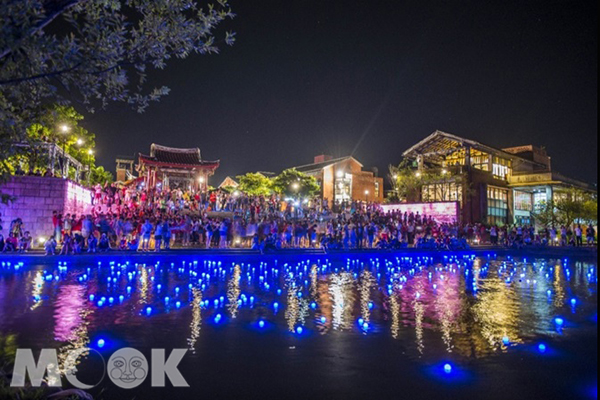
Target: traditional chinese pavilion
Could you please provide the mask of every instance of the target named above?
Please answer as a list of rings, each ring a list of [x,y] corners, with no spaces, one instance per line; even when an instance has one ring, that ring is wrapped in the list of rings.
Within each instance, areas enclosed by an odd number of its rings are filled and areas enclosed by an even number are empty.
[[[199,191],[205,191],[208,186],[208,178],[213,175],[215,171],[220,165],[220,161],[206,161],[202,160],[199,148],[181,149],[152,144],[151,146],[150,155],[139,154],[138,172],[144,179],[144,186],[146,190],[157,189],[177,189]]]

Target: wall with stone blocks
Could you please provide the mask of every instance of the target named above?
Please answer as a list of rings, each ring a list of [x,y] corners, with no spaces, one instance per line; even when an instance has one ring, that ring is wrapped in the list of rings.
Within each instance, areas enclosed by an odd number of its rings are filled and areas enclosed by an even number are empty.
[[[71,181],[59,178],[27,176],[18,176],[0,185],[0,192],[16,197],[16,200],[8,205],[0,204],[0,217],[3,229],[0,233],[7,236],[11,221],[17,218],[22,218],[24,230],[30,231],[35,240],[42,236],[49,236],[52,232],[52,212],[56,210],[63,215],[69,213],[78,215],[90,213],[92,205],[92,195],[91,191]]]

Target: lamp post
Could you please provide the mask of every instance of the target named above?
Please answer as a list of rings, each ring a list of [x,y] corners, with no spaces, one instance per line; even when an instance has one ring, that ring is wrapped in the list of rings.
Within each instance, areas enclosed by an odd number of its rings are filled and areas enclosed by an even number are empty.
[[[369,190],[365,190],[365,200],[368,205],[368,197],[370,193]]]
[[[70,128],[67,124],[63,124],[60,128],[61,132],[65,135],[63,138],[62,155],[62,177],[64,178],[67,176],[68,172],[66,169],[66,135],[70,130]]]
[[[94,150],[92,149],[88,149],[88,152],[87,152],[90,157],[89,156],[88,174],[87,178],[88,182],[88,187],[90,186],[91,182],[92,163],[92,161],[91,157],[93,156],[94,152]]]

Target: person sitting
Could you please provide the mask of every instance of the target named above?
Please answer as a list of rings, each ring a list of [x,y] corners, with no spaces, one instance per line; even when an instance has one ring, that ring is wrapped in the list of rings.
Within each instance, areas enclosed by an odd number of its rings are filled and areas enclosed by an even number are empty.
[[[92,234],[88,239],[88,248],[87,252],[90,253],[96,253],[97,249],[98,241],[95,235]]]
[[[137,251],[138,249],[138,241],[137,237],[133,236],[129,241],[127,245],[128,245],[128,249],[132,251]]]
[[[51,255],[55,255],[56,253],[57,242],[53,235],[45,242],[44,247],[46,256]]]
[[[110,248],[109,238],[108,237],[106,233],[103,233],[101,236],[100,241],[99,239],[98,250],[101,252],[107,252]]]
[[[18,239],[15,234],[10,234],[8,238],[5,241],[4,245],[3,252],[13,252],[17,250],[18,244]]]
[[[19,252],[26,252],[30,249],[32,242],[32,238],[29,231],[26,231],[23,236],[19,239]]]
[[[66,233],[65,233],[63,238],[63,242],[62,247],[60,253],[60,255],[68,255],[73,253],[74,248],[73,240],[70,234]]]

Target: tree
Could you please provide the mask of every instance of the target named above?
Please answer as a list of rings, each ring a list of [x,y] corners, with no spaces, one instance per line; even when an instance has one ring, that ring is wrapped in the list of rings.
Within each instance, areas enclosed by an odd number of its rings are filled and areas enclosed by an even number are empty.
[[[77,124],[84,119],[72,106],[53,105],[46,108],[38,123],[33,124],[26,130],[26,139],[21,146],[14,146],[13,155],[7,159],[3,167],[8,168],[6,172],[13,173],[18,167],[26,171],[30,170],[38,170],[43,174],[52,162],[46,143],[54,143],[64,148],[65,152],[86,166],[94,166],[95,160],[93,150],[95,146],[95,135]],[[61,130],[61,127],[66,127],[66,131]],[[58,163],[61,160],[54,160]]]
[[[314,197],[320,193],[321,189],[316,179],[316,178],[307,175],[294,169],[288,169],[283,172],[272,180],[272,187],[274,191],[287,197],[297,198],[310,198]]]
[[[273,191],[271,181],[270,179],[262,174],[258,173],[248,173],[237,177],[239,184],[238,189],[242,192],[252,196],[266,196],[270,195]]]
[[[92,168],[90,178],[90,185],[94,185],[99,184],[103,185],[107,183],[111,183],[114,181],[114,177],[110,171],[106,171],[102,166]]]
[[[140,112],[144,111],[151,101],[157,101],[169,92],[167,87],[146,88],[147,71],[151,69],[163,69],[171,58],[186,58],[191,54],[218,54],[220,42],[231,46],[236,38],[234,32],[226,32],[220,41],[216,39],[216,30],[225,20],[235,17],[225,0],[216,0],[213,4],[190,0],[33,0],[22,1],[0,0],[0,160],[5,160],[14,154],[13,143],[23,143],[27,138],[26,131],[34,124],[42,123],[45,104],[56,103],[63,105],[77,103],[90,112],[106,107],[109,102],[123,102]]]
[[[392,183],[393,189],[389,196],[390,201],[406,201],[410,202],[427,201],[451,201],[458,199],[452,195],[458,190],[462,192],[464,183],[464,178],[457,170],[450,168],[426,168],[419,170],[413,166],[409,159],[405,159],[397,166],[389,165],[389,177]],[[432,189],[424,192],[422,188],[427,185]]]
[[[563,192],[560,192],[558,198],[555,200],[546,201],[542,202],[536,206],[532,215],[537,224],[546,227],[561,225],[570,226],[575,222],[582,223],[597,223],[597,197],[587,192],[574,188],[570,188]]]

